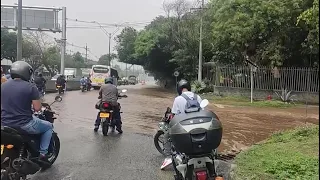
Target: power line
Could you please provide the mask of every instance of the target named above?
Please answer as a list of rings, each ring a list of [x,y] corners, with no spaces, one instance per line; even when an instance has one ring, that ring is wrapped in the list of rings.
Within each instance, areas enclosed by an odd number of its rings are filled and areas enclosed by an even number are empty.
[[[119,27],[119,26],[122,27],[120,26],[124,27],[130,25],[144,24],[148,24],[152,22],[150,21],[147,21],[143,22],[131,22],[115,23],[98,23],[102,25],[100,26],[104,26]],[[84,23],[97,24],[97,21],[88,21],[76,19],[67,18],[67,20],[77,22]]]

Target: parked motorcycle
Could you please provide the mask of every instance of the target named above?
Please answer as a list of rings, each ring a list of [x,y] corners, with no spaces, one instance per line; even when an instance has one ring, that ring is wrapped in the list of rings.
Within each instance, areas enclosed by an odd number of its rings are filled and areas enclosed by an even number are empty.
[[[106,136],[108,135],[109,127],[111,127],[113,132],[116,125],[116,120],[113,116],[114,108],[115,107],[110,104],[106,102],[102,102],[99,108],[99,115],[101,119],[101,123],[102,131],[103,135]],[[126,95],[121,95],[120,92],[118,98],[121,99],[122,97],[126,98],[128,96]],[[120,91],[123,93],[127,92],[126,88]],[[119,111],[121,111],[121,109],[120,103],[118,103]],[[123,112],[119,112],[121,113]]]
[[[57,133],[53,131],[52,138],[49,146],[48,153],[49,157],[48,158],[50,164],[45,164],[45,165],[38,161],[39,152],[40,144],[40,139],[41,135],[37,134],[38,135],[25,134],[22,130],[18,129],[14,129],[6,126],[1,126],[1,180],[26,180],[27,175],[31,175],[36,173],[41,169],[49,168],[53,164],[57,158],[60,150],[60,141]],[[42,110],[39,112],[35,112],[34,115],[43,120],[53,123],[56,118],[54,116],[55,112],[51,110],[51,105],[56,102],[62,102],[62,96],[56,96],[54,102],[50,104],[42,103]]]
[[[203,180],[224,179],[219,175],[217,174],[214,161],[216,158],[217,149],[221,142],[222,136],[222,125],[217,115],[211,111],[203,110],[209,103],[209,101],[205,99],[200,104],[200,108],[185,114],[178,115],[171,119],[169,123],[160,129],[168,129],[168,131],[172,145],[172,150],[171,161],[162,163],[161,169],[162,169],[172,164],[175,172],[175,180]],[[170,107],[166,110],[169,111]]]

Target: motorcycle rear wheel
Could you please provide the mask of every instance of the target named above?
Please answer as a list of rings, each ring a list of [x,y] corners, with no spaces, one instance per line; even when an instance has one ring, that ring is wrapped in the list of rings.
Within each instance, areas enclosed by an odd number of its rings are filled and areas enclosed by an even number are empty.
[[[156,148],[158,151],[159,152],[163,155],[165,156],[164,149],[165,148],[162,148],[163,146],[164,147],[163,141],[162,143],[159,139],[160,136],[164,135],[164,132],[163,131],[159,131],[155,134],[154,139],[154,144]],[[162,147],[160,146],[160,142],[162,145]]]
[[[107,121],[105,121],[104,123],[103,121],[102,128],[102,132],[104,136],[107,136],[108,135],[109,125]]]

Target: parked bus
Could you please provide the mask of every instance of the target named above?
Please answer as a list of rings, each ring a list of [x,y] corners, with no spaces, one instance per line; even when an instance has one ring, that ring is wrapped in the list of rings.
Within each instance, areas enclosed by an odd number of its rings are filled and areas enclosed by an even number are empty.
[[[103,65],[93,65],[91,69],[90,78],[92,82],[92,87],[95,89],[99,89],[104,82],[105,78],[109,77],[113,77],[114,79],[114,84],[117,85],[118,74],[117,70],[114,69],[109,66]]]

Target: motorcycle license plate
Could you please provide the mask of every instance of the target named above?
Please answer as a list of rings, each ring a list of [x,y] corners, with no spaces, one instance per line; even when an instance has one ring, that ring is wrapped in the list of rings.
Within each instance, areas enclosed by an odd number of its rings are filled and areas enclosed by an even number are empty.
[[[100,118],[109,118],[110,114],[108,113],[100,113]]]
[[[80,86],[80,88],[83,88],[83,86]]]
[[[3,153],[4,149],[4,145],[1,145],[1,156]]]
[[[60,88],[62,86],[57,86],[57,88]]]

